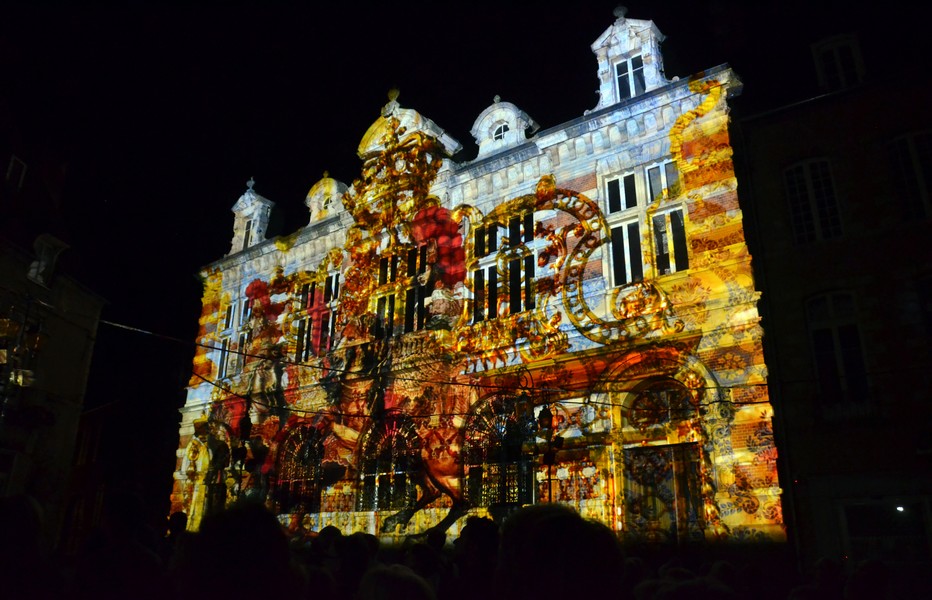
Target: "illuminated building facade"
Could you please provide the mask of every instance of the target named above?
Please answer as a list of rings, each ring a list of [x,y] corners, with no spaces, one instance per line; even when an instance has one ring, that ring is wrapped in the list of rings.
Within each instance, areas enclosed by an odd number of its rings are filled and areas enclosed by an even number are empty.
[[[462,146],[430,119],[399,105],[395,93],[359,143],[362,173],[350,186],[325,176],[308,193],[309,224],[290,236],[264,239],[272,203],[249,186],[236,205],[231,253],[203,269],[204,295],[194,366],[183,415],[172,503],[195,529],[203,516],[241,497],[264,500],[296,536],[328,525],[395,536],[438,527],[456,533],[458,519],[469,513],[499,517],[524,504],[552,501],[568,504],[633,541],[672,543],[709,540],[782,540],[784,533],[757,301],[731,157],[727,98],[742,86],[725,65],[679,81],[664,78],[659,46],[663,36],[652,22],[619,16],[592,45],[598,61],[600,103],[578,119],[544,130],[516,105],[498,99],[478,116],[472,129],[479,155],[466,163],[450,159]]]

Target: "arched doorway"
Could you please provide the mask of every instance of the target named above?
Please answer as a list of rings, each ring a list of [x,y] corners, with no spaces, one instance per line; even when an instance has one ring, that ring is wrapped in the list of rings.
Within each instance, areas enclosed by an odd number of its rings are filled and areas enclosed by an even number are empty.
[[[493,512],[500,507],[516,507],[534,502],[534,456],[526,450],[526,443],[533,442],[536,425],[530,400],[524,395],[493,396],[479,402],[467,421],[465,432],[464,451],[464,496],[471,506],[491,508]]]
[[[630,394],[622,410],[625,446],[623,451],[624,527],[626,537],[634,541],[652,543],[679,543],[704,540],[702,484],[703,454],[698,395],[679,381],[670,377],[653,377],[638,386]]]
[[[322,438],[318,429],[310,426],[302,426],[292,431],[284,441],[279,453],[278,480],[274,496],[278,513],[310,513],[319,512],[322,487],[322,470],[323,448]]]
[[[417,475],[423,471],[421,452],[421,441],[410,418],[398,413],[389,413],[380,421],[375,423],[366,435],[363,446],[360,475],[360,492],[357,497],[357,510],[364,511],[376,510],[403,509],[412,500],[416,498]]]

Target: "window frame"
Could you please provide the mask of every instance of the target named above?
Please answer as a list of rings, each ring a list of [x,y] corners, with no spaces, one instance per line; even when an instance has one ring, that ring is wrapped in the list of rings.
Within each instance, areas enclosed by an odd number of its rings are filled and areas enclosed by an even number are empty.
[[[809,297],[804,304],[807,332],[820,404],[824,411],[832,411],[841,407],[848,408],[870,405],[871,400],[870,381],[868,373],[863,330],[860,323],[856,294],[846,290],[834,290]],[[825,310],[823,315],[816,315],[816,304],[824,301]],[[846,303],[850,308],[838,307],[841,302]],[[831,343],[830,348],[826,346],[826,341]]]
[[[613,63],[613,74],[618,101],[623,101],[633,98],[646,92],[646,82],[643,54],[636,54]],[[626,89],[623,90],[622,78],[624,78]],[[620,73],[620,67],[624,65],[624,73]]]
[[[826,157],[815,157],[793,163],[785,168],[782,173],[783,189],[789,212],[790,225],[793,233],[793,239],[796,244],[807,244],[827,241],[844,236],[841,213],[831,160]],[[794,172],[801,172],[799,180],[791,182],[790,178]],[[830,195],[820,198],[819,190],[829,190]],[[822,173],[815,173],[816,168],[820,169]],[[820,181],[828,185],[818,185]],[[802,190],[805,194],[800,194],[797,190]]]
[[[911,132],[898,136],[890,141],[887,146],[893,185],[902,204],[905,213],[908,218],[927,218],[932,215],[932,130],[921,130]],[[924,143],[926,157],[923,161],[923,152],[918,142],[920,139]],[[905,152],[901,152],[901,146],[905,146]]]

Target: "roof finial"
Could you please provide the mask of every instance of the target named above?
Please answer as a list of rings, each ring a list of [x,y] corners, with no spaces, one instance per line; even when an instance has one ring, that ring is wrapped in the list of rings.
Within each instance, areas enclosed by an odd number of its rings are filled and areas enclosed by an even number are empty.
[[[253,191],[253,188],[255,184],[255,181],[253,177],[249,177],[251,178],[247,181],[247,187],[249,191]]]
[[[496,94],[493,99],[493,102],[497,104],[497,102],[498,104],[501,100],[500,96]]]
[[[394,112],[400,106],[397,100],[400,92],[397,88],[393,88],[389,90],[388,95],[389,102],[383,107],[382,112],[382,116],[386,117]]]
[[[622,5],[618,5],[613,11],[613,15],[620,20],[624,20],[625,17],[628,11],[627,7]]]
[[[323,173],[323,178],[329,178],[329,171],[325,170]]]

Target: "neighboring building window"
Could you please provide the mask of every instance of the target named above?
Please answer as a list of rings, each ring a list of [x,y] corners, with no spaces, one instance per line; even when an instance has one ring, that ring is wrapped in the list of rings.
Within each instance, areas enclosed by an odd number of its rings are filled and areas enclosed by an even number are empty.
[[[22,189],[27,168],[27,164],[15,155],[11,155],[5,177],[6,181],[12,185],[17,191]]]
[[[825,405],[866,403],[868,399],[868,382],[863,355],[854,296],[849,293],[840,292],[814,297],[806,303],[806,314],[813,351],[821,401]]]
[[[652,226],[654,237],[656,266],[658,276],[685,270],[689,268],[687,245],[686,241],[684,213],[682,209],[677,209],[660,214],[655,215],[652,220]]]
[[[386,415],[381,423],[377,423],[366,437],[363,449],[361,471],[361,492],[358,496],[357,510],[371,510],[402,509],[409,500],[416,499],[417,491],[415,486],[416,475],[421,468],[420,441],[413,424],[402,415],[390,413]]]
[[[932,277],[927,277],[918,281],[917,286],[917,291],[920,309],[924,321],[927,338],[932,339]]]
[[[277,485],[275,492],[275,499],[278,513],[295,513],[302,514],[319,512],[323,477],[322,461],[323,457],[323,445],[319,430],[313,427],[302,427],[293,431],[284,442],[279,454]]]
[[[918,218],[932,215],[932,132],[922,132],[900,137],[890,145],[891,168],[897,193],[904,206],[906,217]]]
[[[471,506],[486,507],[500,504],[521,505],[533,502],[533,486],[534,456],[524,450],[525,445],[534,440],[534,418],[520,418],[519,399],[511,397],[490,399],[483,409],[472,416],[466,426],[466,438],[464,446],[464,493]]]
[[[857,85],[863,81],[864,74],[857,37],[853,35],[842,35],[830,38],[813,45],[812,49],[816,64],[816,68],[820,86],[827,90],[838,90]]]
[[[840,215],[834,189],[829,161],[820,159],[804,162],[788,168],[784,173],[784,181],[790,212],[795,242],[806,243],[838,237],[842,234]]]
[[[505,135],[509,130],[508,124],[502,123],[495,128],[493,135],[493,140],[503,140],[505,137]]]
[[[638,197],[635,173],[629,173],[619,177],[610,179],[606,181],[606,187],[608,206],[608,212],[611,214],[621,212],[632,208],[636,208],[638,204]]]
[[[615,72],[619,101],[633,97],[643,93],[646,89],[644,76],[643,61],[642,56],[638,55],[627,60],[616,63],[615,68]]]

